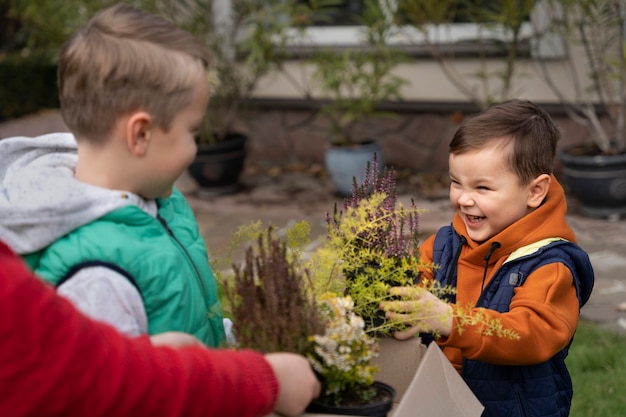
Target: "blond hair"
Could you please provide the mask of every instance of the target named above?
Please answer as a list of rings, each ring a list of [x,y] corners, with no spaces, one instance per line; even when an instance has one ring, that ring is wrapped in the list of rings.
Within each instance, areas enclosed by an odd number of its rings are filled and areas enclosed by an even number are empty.
[[[104,142],[118,118],[133,111],[141,110],[149,112],[161,128],[167,131],[175,115],[192,101],[194,86],[201,70],[205,74],[210,58],[209,51],[195,36],[177,27],[163,17],[148,13],[127,4],[119,4],[100,11],[69,40],[62,50],[58,65],[61,112],[68,127],[80,139],[87,139],[96,143]]]

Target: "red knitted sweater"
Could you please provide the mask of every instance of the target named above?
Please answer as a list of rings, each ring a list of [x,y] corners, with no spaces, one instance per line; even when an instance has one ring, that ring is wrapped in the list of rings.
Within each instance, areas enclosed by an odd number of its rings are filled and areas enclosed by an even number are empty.
[[[176,416],[230,416],[249,417],[267,415],[273,408],[278,394],[278,383],[270,367],[261,354],[249,351],[215,350],[193,347],[176,350],[168,347],[153,347],[147,337],[134,339],[125,338],[107,325],[93,321],[80,314],[74,307],[29,272],[20,260],[4,244],[0,243],[0,417],[29,416],[108,416],[159,417]]]

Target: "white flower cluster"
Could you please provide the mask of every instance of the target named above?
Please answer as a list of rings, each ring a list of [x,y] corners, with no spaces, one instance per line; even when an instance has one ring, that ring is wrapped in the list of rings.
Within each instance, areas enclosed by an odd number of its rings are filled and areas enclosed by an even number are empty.
[[[364,330],[364,320],[353,312],[354,303],[350,297],[327,296],[322,300],[321,311],[327,320],[327,326],[323,335],[312,336],[315,343],[315,357],[312,361],[313,368],[319,373],[329,378],[345,374],[354,382],[366,384],[371,382],[375,369],[369,365],[372,358],[378,355],[378,345],[376,339],[369,337]]]

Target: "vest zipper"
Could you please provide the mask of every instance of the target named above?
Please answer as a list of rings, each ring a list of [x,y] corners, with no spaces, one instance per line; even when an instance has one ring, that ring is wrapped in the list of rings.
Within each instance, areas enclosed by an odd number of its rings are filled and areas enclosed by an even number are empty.
[[[195,263],[191,257],[188,251],[182,244],[178,239],[170,228],[166,221],[157,213],[156,217],[159,222],[164,228],[168,234],[176,243],[179,246],[186,256],[195,272],[196,277],[201,288],[205,302],[208,298],[205,287],[200,274]]]
[[[485,263],[482,280],[481,289],[479,296],[475,305],[478,306],[482,298],[485,291],[485,283],[489,265],[489,261],[493,253],[496,250],[502,246],[499,242],[493,242],[490,248],[484,258]]]

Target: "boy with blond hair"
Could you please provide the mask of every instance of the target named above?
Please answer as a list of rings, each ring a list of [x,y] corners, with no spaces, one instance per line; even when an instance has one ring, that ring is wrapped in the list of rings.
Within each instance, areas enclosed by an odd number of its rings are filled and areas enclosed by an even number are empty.
[[[425,290],[418,291],[400,287],[392,289],[392,294],[407,296],[409,301],[382,303],[388,317],[409,321],[415,326],[394,335],[400,339],[407,339],[419,333],[434,333],[437,343],[485,407],[483,417],[568,416],[573,392],[565,360],[577,326],[580,309],[590,296],[594,281],[594,274],[587,254],[577,245],[574,233],[565,218],[567,208],[564,192],[552,172],[560,132],[547,113],[529,101],[511,100],[490,107],[461,125],[450,143],[449,168],[451,182],[450,199],[456,211],[452,224],[444,227],[421,245],[422,261],[440,267],[423,273],[423,278],[457,289],[455,295],[444,301]],[[480,331],[480,326],[460,330],[453,313],[455,304],[472,313],[484,313],[487,321],[499,320],[503,327],[518,334],[519,340],[498,337]]]
[[[191,209],[174,183],[196,156],[194,136],[206,111],[209,95],[207,72],[210,56],[204,45],[196,38],[165,19],[122,3],[100,12],[75,34],[63,48],[58,63],[61,114],[72,134],[50,134],[35,138],[15,137],[0,141],[0,179],[3,191],[0,196],[0,238],[25,259],[36,274],[53,284],[82,311],[92,317],[110,323],[127,335],[154,334],[169,331],[180,331],[192,334],[208,346],[215,347],[225,344],[225,334],[216,281],[209,265],[206,247]]]

